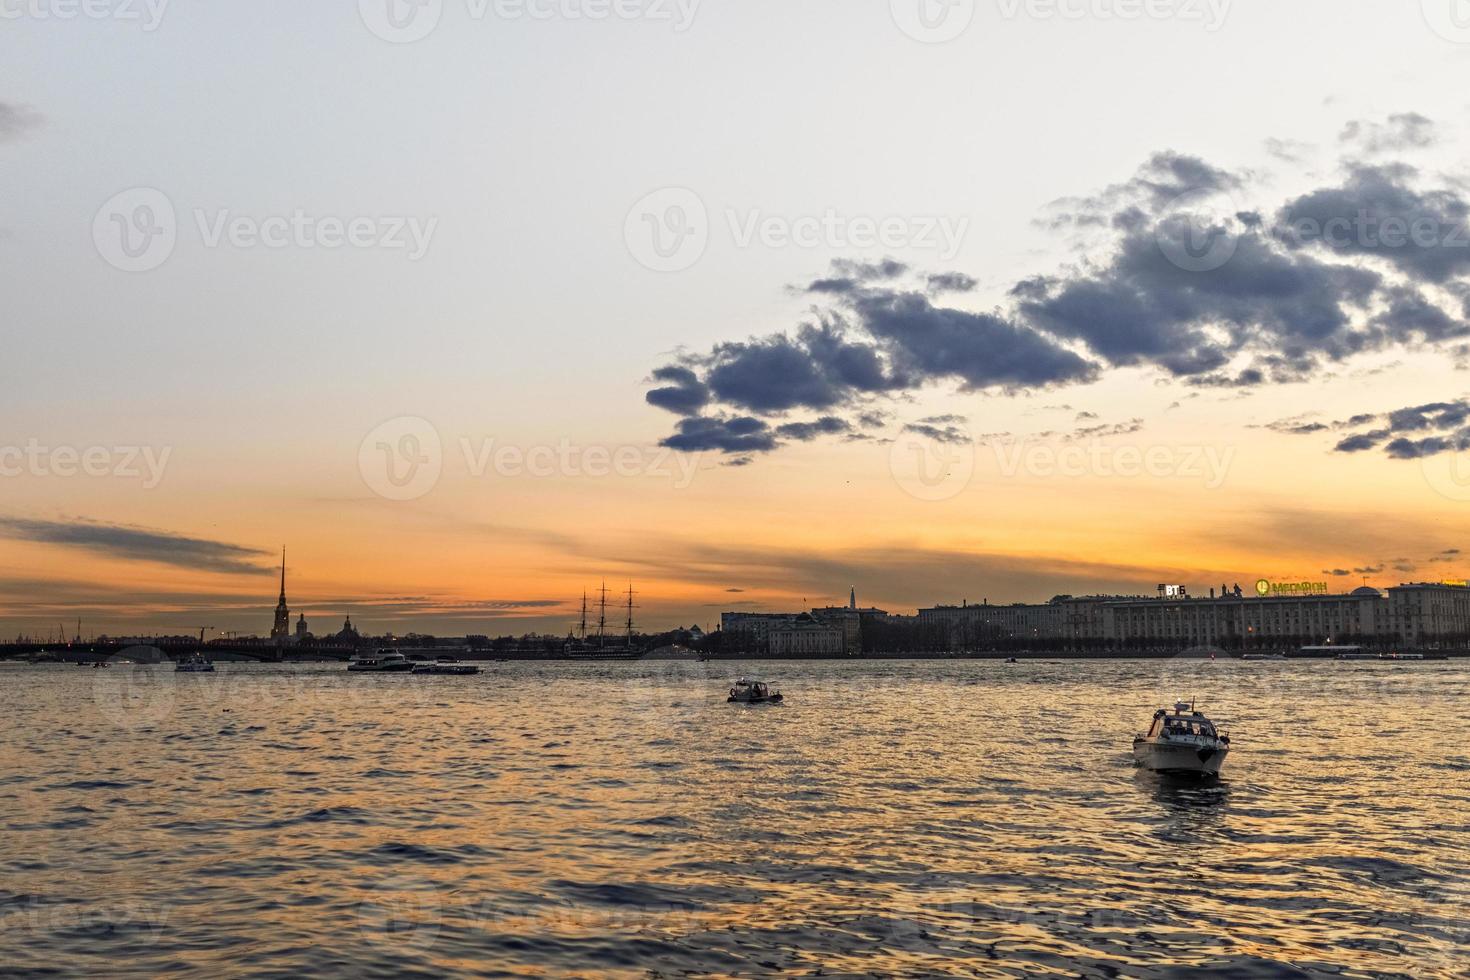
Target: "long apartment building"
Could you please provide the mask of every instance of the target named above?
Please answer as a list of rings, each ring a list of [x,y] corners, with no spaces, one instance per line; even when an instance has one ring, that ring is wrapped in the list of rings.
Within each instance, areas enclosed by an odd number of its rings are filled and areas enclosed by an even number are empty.
[[[1291,592],[1262,581],[1253,595],[1238,588],[1202,598],[1181,593],[1157,597],[1059,596],[1044,604],[938,606],[919,610],[919,622],[945,628],[957,649],[1002,640],[1070,641],[1082,645],[1102,643],[1123,647],[1251,646],[1277,640],[1314,643],[1389,642],[1411,647],[1464,643],[1470,639],[1470,587],[1458,584],[1425,583],[1401,585],[1384,591],[1365,587],[1341,595],[1308,589]]]

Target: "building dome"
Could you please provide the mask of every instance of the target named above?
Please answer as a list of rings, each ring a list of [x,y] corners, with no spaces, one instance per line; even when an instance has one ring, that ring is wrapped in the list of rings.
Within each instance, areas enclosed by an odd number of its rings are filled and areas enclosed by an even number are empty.
[[[1369,598],[1367,597],[1378,598],[1383,594],[1377,589],[1372,587],[1365,586],[1354,590],[1349,594],[1353,597]]]

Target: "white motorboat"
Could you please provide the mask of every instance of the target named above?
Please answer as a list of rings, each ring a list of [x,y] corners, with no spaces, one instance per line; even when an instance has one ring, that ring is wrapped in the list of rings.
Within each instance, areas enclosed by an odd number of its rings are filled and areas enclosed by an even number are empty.
[[[402,653],[381,650],[370,654],[359,654],[354,656],[346,669],[351,672],[410,672],[414,666]]]
[[[200,653],[197,652],[176,663],[175,672],[215,672],[215,666],[212,662],[204,658]]]
[[[1135,736],[1133,751],[1136,761],[1145,768],[1157,772],[1214,776],[1218,774],[1230,749],[1230,737],[1217,730],[1212,722],[1187,702],[1177,702],[1172,709],[1160,709],[1155,713],[1149,733]]]
[[[783,695],[778,691],[772,692],[766,683],[752,679],[742,678],[729,690],[728,703],[758,704],[767,704],[780,703],[784,700]]]

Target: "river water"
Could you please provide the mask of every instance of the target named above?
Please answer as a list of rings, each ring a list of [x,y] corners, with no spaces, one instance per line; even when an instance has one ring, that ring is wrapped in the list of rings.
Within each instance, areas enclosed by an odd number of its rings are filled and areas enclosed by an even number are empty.
[[[0,974],[7,976],[884,976],[1462,976],[1470,963],[1470,664],[1250,663],[1180,660],[1002,664],[986,662],[766,663],[751,667],[788,695],[782,707],[725,705],[725,692],[741,664],[490,664],[475,678],[347,675],[340,666],[222,665],[215,675],[174,674],[169,667],[0,666]],[[1174,781],[1135,771],[1129,743],[1159,705],[1191,697],[1235,738],[1223,778],[1213,785]]]

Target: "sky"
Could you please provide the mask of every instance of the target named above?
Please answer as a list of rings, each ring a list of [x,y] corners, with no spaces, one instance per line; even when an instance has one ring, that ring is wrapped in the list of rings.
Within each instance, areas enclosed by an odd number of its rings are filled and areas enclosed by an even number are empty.
[[[320,634],[351,618],[370,632],[565,633],[585,589],[635,587],[643,626],[713,625],[722,610],[806,608],[847,599],[902,612],[941,602],[1043,600],[1056,594],[1151,593],[1161,581],[1205,589],[1264,577],[1350,586],[1458,578],[1470,493],[1470,170],[1465,166],[1470,7],[1458,0],[1383,3],[1247,0],[377,0],[219,5],[179,0],[0,0],[0,280],[6,296],[0,406],[0,635],[94,632],[268,632],[284,545],[291,605]]]

